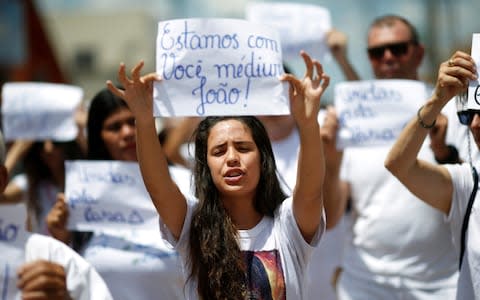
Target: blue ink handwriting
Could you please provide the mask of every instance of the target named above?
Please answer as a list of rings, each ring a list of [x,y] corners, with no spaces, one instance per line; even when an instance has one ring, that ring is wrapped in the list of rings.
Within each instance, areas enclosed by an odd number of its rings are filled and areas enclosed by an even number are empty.
[[[106,222],[127,224],[134,225],[143,224],[144,220],[140,213],[134,209],[129,213],[125,214],[119,211],[109,211],[105,209],[93,210],[95,209],[89,206],[85,209],[84,213],[84,217],[87,222],[105,223]]]

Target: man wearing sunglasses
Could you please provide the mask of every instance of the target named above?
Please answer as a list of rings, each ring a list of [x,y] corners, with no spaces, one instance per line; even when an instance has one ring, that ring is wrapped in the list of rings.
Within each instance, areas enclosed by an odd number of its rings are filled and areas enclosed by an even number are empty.
[[[377,79],[405,79],[418,80],[418,71],[424,56],[424,47],[419,41],[417,31],[407,20],[397,16],[386,16],[375,20],[370,27],[368,35],[368,48],[367,50],[372,69]]]
[[[451,241],[452,237],[442,215],[432,208],[422,203],[391,174],[384,168],[384,160],[389,150],[389,146],[346,148],[343,153],[335,150],[335,142],[324,143],[324,151],[327,164],[325,183],[326,191],[324,195],[325,205],[332,205],[338,210],[338,214],[331,213],[328,217],[340,219],[349,200],[351,204],[351,223],[344,249],[342,266],[343,270],[338,281],[337,292],[339,300],[428,299],[455,299],[457,275],[457,254]],[[424,55],[424,47],[419,41],[415,28],[405,18],[389,15],[377,19],[371,24],[368,34],[368,56],[376,79],[402,79],[419,80],[418,71]],[[338,125],[336,115],[330,116],[328,112],[322,130],[322,134],[335,138]],[[430,161],[435,162],[434,154],[427,143],[422,149],[421,154]]]

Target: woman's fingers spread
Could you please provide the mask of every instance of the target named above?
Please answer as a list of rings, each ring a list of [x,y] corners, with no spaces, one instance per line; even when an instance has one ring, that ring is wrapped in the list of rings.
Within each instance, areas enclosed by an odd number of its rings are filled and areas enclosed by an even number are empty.
[[[106,83],[108,89],[115,95],[123,99],[124,97],[124,92],[125,91],[121,90],[114,85],[112,81],[108,80]]]
[[[306,67],[304,78],[312,78],[313,72],[313,65],[311,57],[304,51],[302,49],[301,53],[300,53],[305,63]]]
[[[136,82],[140,81],[140,72],[144,65],[144,61],[142,60],[133,68],[131,72],[133,81]]]

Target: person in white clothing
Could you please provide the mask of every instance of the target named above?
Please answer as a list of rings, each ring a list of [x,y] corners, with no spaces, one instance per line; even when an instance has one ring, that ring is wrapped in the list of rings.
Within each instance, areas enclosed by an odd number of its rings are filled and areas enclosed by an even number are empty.
[[[139,75],[144,62],[135,65],[130,78],[126,77],[124,64],[120,64],[119,79],[125,90],[117,89],[111,82],[106,82],[111,91],[126,100],[137,120],[138,156],[144,181],[162,221],[162,232],[179,250],[188,277],[185,289],[187,299],[305,299],[304,288],[305,273],[313,247],[317,245],[325,225],[322,200],[322,185],[324,174],[324,163],[319,125],[317,119],[321,97],[329,82],[329,77],[323,72],[321,64],[302,52],[307,68],[305,77],[301,81],[288,73],[281,78],[291,83],[290,96],[291,110],[297,124],[301,141],[297,182],[292,197],[286,200],[275,173],[275,162],[267,133],[259,120],[251,116],[206,117],[197,127],[195,142],[195,199],[182,194],[170,178],[165,155],[155,136],[153,117],[153,82],[158,79],[157,74]]]
[[[66,228],[68,217],[68,207],[65,201],[65,195],[59,194],[57,203],[48,215],[47,222],[49,229],[53,236],[71,245],[88,261],[95,267],[104,279],[116,300],[129,299],[145,300],[160,297],[167,300],[178,300],[183,299],[184,278],[179,260],[178,253],[158,235],[158,227],[154,226],[146,230],[111,230],[103,229],[92,233],[78,232],[71,233]],[[137,161],[136,145],[135,118],[125,102],[105,88],[97,93],[90,104],[87,126],[88,148],[87,158],[91,160]],[[180,188],[186,193],[190,191],[191,172],[181,167],[169,166],[169,171],[175,180],[181,184]]]
[[[438,165],[430,163],[420,158],[418,154],[420,148],[443,107],[455,96],[465,91],[470,80],[478,81],[478,71],[472,57],[466,53],[457,50],[448,61],[442,63],[439,68],[437,81],[434,92],[424,105],[420,107],[417,115],[407,125],[391,149],[385,161],[386,168],[394,175],[415,195],[441,214],[449,227],[441,229],[451,233],[455,246],[460,250],[461,242],[462,225],[467,209],[467,205],[474,186],[471,164],[467,163]],[[469,225],[466,233],[465,250],[461,264],[457,293],[457,299],[480,299],[480,252],[478,247],[480,226],[479,201],[478,192],[469,217]],[[468,124],[477,148],[480,148],[480,120],[479,111],[468,111]],[[478,160],[474,160],[474,166],[478,169]]]
[[[62,243],[50,237],[33,233],[27,233],[21,238],[24,243],[25,261],[17,270],[13,270],[12,275],[7,274],[3,268],[0,271],[0,278],[3,278],[2,283],[6,282],[9,276],[17,276],[17,284],[18,288],[21,292],[22,299],[46,299],[50,300],[54,299],[91,300],[108,300],[113,299],[108,289],[103,280],[93,267],[80,256],[71,249]],[[4,191],[8,181],[8,173],[4,164],[5,156],[5,145],[3,140],[3,136],[0,131],[0,191]],[[2,292],[2,300],[7,295],[5,289]],[[0,210],[4,207],[10,206],[6,204],[1,204]],[[25,219],[26,217],[26,206],[22,205],[25,209]],[[4,242],[0,239],[0,244]],[[25,231],[25,228],[19,230]]]
[[[458,274],[457,269],[458,256],[451,241],[452,237],[448,229],[448,224],[441,213],[420,201],[384,168],[383,162],[389,150],[390,146],[376,146],[352,148],[346,148],[343,152],[337,151],[335,139],[339,125],[335,109],[328,109],[322,131],[331,137],[330,143],[325,143],[326,173],[324,187],[325,205],[331,222],[335,223],[343,214],[349,201],[351,208],[351,223],[346,234],[348,238],[344,248],[342,268],[337,287],[338,296],[340,300],[373,299],[451,299],[455,294]],[[424,55],[424,47],[419,41],[417,32],[410,22],[402,17],[394,15],[386,15],[378,18],[372,22],[368,34],[368,55],[373,72],[377,79],[398,79],[419,80],[418,70]],[[433,162],[444,159],[449,156],[449,149],[440,135],[432,135],[432,138],[423,144],[419,154],[423,159]]]

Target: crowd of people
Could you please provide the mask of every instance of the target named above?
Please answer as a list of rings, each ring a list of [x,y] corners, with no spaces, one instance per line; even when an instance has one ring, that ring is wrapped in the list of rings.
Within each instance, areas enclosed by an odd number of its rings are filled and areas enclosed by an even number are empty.
[[[91,99],[87,115],[79,120],[79,137],[72,142],[38,141],[16,141],[5,150],[3,138],[0,142],[2,204],[24,203],[27,211],[27,229],[33,232],[25,246],[28,260],[18,271],[18,287],[25,299],[180,299],[324,299],[328,300],[399,299],[480,299],[479,251],[475,245],[480,219],[475,199],[477,152],[480,147],[480,118],[475,110],[469,110],[459,124],[454,102],[465,95],[470,80],[478,80],[475,62],[468,53],[457,51],[440,65],[436,82],[429,86],[429,94],[393,145],[337,148],[339,117],[333,106],[328,106],[320,119],[324,91],[329,87],[330,78],[321,63],[302,51],[306,74],[301,79],[287,71],[280,79],[289,84],[290,116],[209,116],[165,121],[165,130],[159,134],[153,114],[153,83],[163,81],[157,74],[142,74],[143,62],[138,63],[129,74],[124,64],[119,65],[118,86],[111,81]],[[159,217],[159,225],[145,230],[105,229],[89,232],[68,230],[69,206],[65,193],[65,161],[79,159],[138,163],[143,181]],[[426,51],[414,26],[402,16],[386,15],[373,20],[367,34],[367,53],[375,79],[402,79],[420,81],[419,70]],[[347,36],[334,28],[326,37],[326,43],[348,82],[361,80],[347,56]],[[180,148],[186,143],[192,143],[194,157],[187,157]],[[470,132],[477,147],[470,150]],[[19,165],[21,172],[9,179]]]

